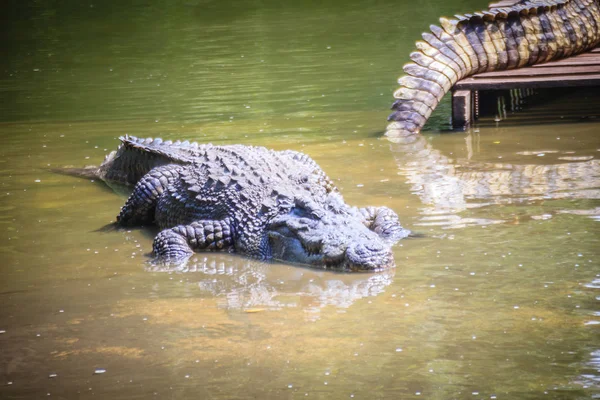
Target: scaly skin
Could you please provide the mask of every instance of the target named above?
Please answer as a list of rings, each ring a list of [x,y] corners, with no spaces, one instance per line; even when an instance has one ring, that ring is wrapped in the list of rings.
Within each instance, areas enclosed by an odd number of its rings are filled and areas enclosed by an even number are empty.
[[[196,251],[231,251],[264,260],[273,259],[344,271],[367,271],[380,270],[394,265],[392,245],[410,233],[399,224],[397,214],[385,207],[356,208],[347,205],[329,178],[309,156],[293,151],[273,151],[262,147],[201,145],[187,142],[163,142],[159,139],[141,139],[125,137],[117,151],[110,154],[94,174],[106,182],[136,186],[117,218],[118,225],[127,226],[156,223],[162,230],[154,240],[153,250],[160,263],[183,263]]]
[[[393,94],[396,100],[392,107],[394,111],[387,119],[392,122],[387,127],[386,136],[393,137],[409,136],[419,133],[431,114],[445,94],[461,79],[477,73],[518,68],[571,56],[592,49],[600,43],[600,0],[524,0],[513,6],[505,8],[494,8],[484,12],[456,16],[452,19],[440,18],[440,27],[431,25],[431,33],[423,33],[423,41],[416,42],[417,51],[410,54],[413,62],[404,66],[405,75],[399,79],[400,88]]]

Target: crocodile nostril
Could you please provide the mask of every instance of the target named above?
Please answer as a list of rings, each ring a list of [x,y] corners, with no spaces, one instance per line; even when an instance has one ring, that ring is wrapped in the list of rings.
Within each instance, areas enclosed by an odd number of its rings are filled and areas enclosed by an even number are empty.
[[[377,253],[388,250],[387,249],[387,246],[384,245],[379,243],[373,243],[373,242],[366,245],[365,244],[365,248],[372,252]]]

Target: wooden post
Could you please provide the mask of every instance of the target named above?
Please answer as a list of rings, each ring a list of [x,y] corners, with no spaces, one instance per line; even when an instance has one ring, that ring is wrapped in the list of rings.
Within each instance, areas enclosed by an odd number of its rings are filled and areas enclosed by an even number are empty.
[[[452,92],[452,125],[453,129],[466,129],[471,124],[473,116],[472,109],[472,95],[471,90],[457,90]]]

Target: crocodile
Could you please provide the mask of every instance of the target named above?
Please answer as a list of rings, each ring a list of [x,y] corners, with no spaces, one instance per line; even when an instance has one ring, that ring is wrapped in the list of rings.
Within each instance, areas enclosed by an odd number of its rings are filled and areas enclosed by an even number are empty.
[[[486,11],[456,16],[452,18],[440,18],[440,26],[430,25],[430,31],[422,34],[423,40],[416,43],[417,50],[409,55],[412,61],[403,67],[405,74],[399,78],[400,88],[394,92],[395,99],[385,135],[389,137],[404,137],[419,133],[440,101],[457,81],[477,73],[525,67],[575,55],[596,47],[600,42],[600,0],[522,0],[509,7],[494,7]]]
[[[397,214],[387,207],[372,207],[358,208],[347,205],[332,181],[312,158],[302,153],[290,150],[276,151],[261,147],[238,145],[217,145],[124,136],[117,150],[110,153],[99,167],[88,168],[84,175],[98,178],[109,184],[133,186],[133,191],[118,215],[116,224],[120,226],[135,226],[156,224],[161,230],[154,239],[153,248],[156,262],[164,264],[178,264],[186,262],[196,251],[230,251],[261,260],[277,260],[342,271],[377,271],[394,266],[392,246],[411,232],[401,226]]]

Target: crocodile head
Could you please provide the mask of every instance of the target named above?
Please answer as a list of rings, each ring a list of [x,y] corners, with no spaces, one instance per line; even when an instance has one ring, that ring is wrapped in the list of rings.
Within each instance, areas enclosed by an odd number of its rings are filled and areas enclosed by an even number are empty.
[[[287,213],[279,215],[268,224],[267,230],[272,258],[283,261],[297,263],[341,271],[376,271],[395,266],[391,247],[397,240],[389,240],[382,237],[367,227],[358,213],[347,207],[340,207],[336,204],[328,203],[324,205],[309,201],[296,200],[295,204]]]

